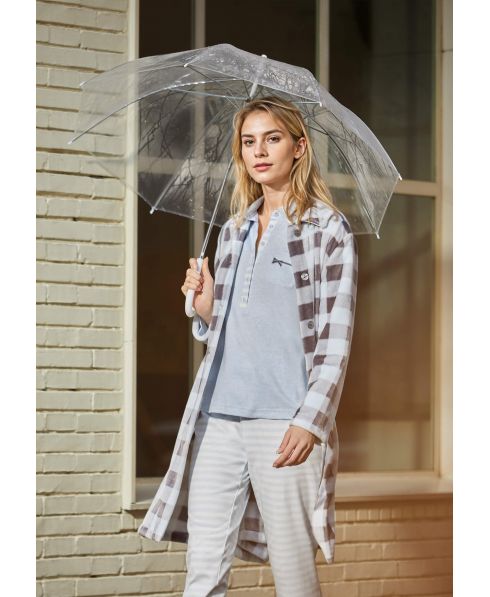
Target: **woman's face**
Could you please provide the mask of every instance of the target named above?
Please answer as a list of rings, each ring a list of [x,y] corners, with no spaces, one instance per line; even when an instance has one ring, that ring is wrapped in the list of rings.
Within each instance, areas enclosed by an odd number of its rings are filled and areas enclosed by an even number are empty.
[[[247,115],[243,123],[241,131],[241,147],[242,157],[249,175],[260,184],[280,189],[289,183],[289,176],[295,158],[299,157],[305,152],[306,140],[302,136],[296,145],[283,123],[272,118],[266,110],[256,110]],[[262,168],[256,166],[260,164],[269,164]]]

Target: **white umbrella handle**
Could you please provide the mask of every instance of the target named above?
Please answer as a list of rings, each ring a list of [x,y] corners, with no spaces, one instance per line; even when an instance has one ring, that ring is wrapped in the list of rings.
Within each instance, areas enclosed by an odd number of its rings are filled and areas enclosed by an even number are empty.
[[[193,306],[195,292],[193,289],[189,289],[186,294],[185,299],[185,312],[188,317],[192,317],[197,314]],[[199,257],[197,260],[197,272],[200,273],[202,268],[203,258]]]

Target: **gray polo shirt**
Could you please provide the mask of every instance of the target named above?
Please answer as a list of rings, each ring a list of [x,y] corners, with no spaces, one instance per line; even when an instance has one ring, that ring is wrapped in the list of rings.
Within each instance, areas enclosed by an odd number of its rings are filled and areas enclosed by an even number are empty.
[[[258,214],[255,214],[243,244],[231,290],[231,294],[211,371],[203,394],[202,411],[226,418],[255,418],[288,419],[293,417],[304,398],[307,390],[307,379],[304,352],[301,338],[295,286],[287,243],[287,232],[288,220],[282,207],[272,212],[269,224],[261,238],[256,257],[255,247],[258,231]]]

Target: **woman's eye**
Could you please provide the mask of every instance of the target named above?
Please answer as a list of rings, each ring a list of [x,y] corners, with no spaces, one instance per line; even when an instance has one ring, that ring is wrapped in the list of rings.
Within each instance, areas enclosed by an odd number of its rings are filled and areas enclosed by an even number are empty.
[[[280,139],[281,138],[277,136],[276,136],[269,137],[268,141],[279,141]],[[243,144],[247,146],[253,143],[253,140],[247,139],[243,141]]]

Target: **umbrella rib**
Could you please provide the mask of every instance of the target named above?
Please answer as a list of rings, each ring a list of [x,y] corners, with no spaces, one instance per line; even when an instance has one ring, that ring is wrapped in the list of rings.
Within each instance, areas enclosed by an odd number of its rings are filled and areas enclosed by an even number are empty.
[[[320,105],[321,107],[322,103],[321,102],[313,100],[304,100],[306,101],[298,100],[291,100],[292,103],[299,104],[311,104]]]
[[[322,125],[316,121],[315,121],[323,130],[326,135],[331,138],[332,141],[336,146],[340,153],[344,158],[347,165],[351,172],[351,174],[356,182],[359,189],[362,189],[357,176],[354,171],[347,157],[342,149],[339,145],[334,136],[324,129]],[[363,202],[361,202],[361,206],[366,214],[373,229],[376,233],[376,228],[370,213],[366,209]],[[339,121],[344,130],[345,132],[345,127],[341,121]]]
[[[348,137],[350,136],[349,131],[347,131],[343,122],[335,113],[330,110],[326,110],[331,114],[332,117],[336,119],[338,123],[342,128],[344,132],[344,136],[340,137],[340,135],[336,135],[330,134],[325,131],[332,139],[336,136],[345,140],[348,143],[352,145],[353,143],[351,139]],[[322,126],[321,123],[320,126]]]
[[[213,97],[229,99],[245,100],[246,98],[241,97],[237,96],[224,95],[213,93],[203,92],[190,90],[186,90],[182,92],[189,95],[198,95],[208,97]]]
[[[313,118],[315,123],[319,126],[321,130],[313,129],[325,134],[331,138],[335,143],[335,138],[343,139],[347,143],[362,153],[362,148],[357,144],[352,141],[349,137],[349,133],[346,129],[342,121],[331,111],[327,110],[338,122],[342,128],[344,132],[344,136],[336,135],[333,133],[327,131],[322,124],[317,121],[315,117],[306,115],[306,118]],[[356,156],[356,162],[360,168],[360,164]],[[343,157],[348,161],[344,153],[342,152]],[[365,155],[362,156],[367,159]],[[337,142],[336,144],[337,148],[338,146]]]
[[[187,64],[186,68],[190,68],[195,72],[202,76],[207,78],[210,81],[214,83],[216,82],[221,83],[221,80],[217,79],[214,79],[210,77],[206,74],[197,69],[191,64]],[[227,95],[226,96],[224,96],[230,99],[241,99],[245,100],[247,98],[235,98],[231,96]],[[225,87],[224,85],[220,85],[221,88],[222,86],[225,92],[229,92],[230,90]],[[232,78],[227,80],[229,80],[235,81],[238,81],[239,79]],[[238,105],[234,104],[236,105],[234,106],[238,108]]]
[[[212,228],[217,214],[218,208],[229,172],[233,161],[233,155],[229,161],[227,167],[226,172],[223,178],[217,200],[216,200],[212,216],[208,226],[207,232],[201,249],[200,257],[204,258],[205,251],[208,243]]]

